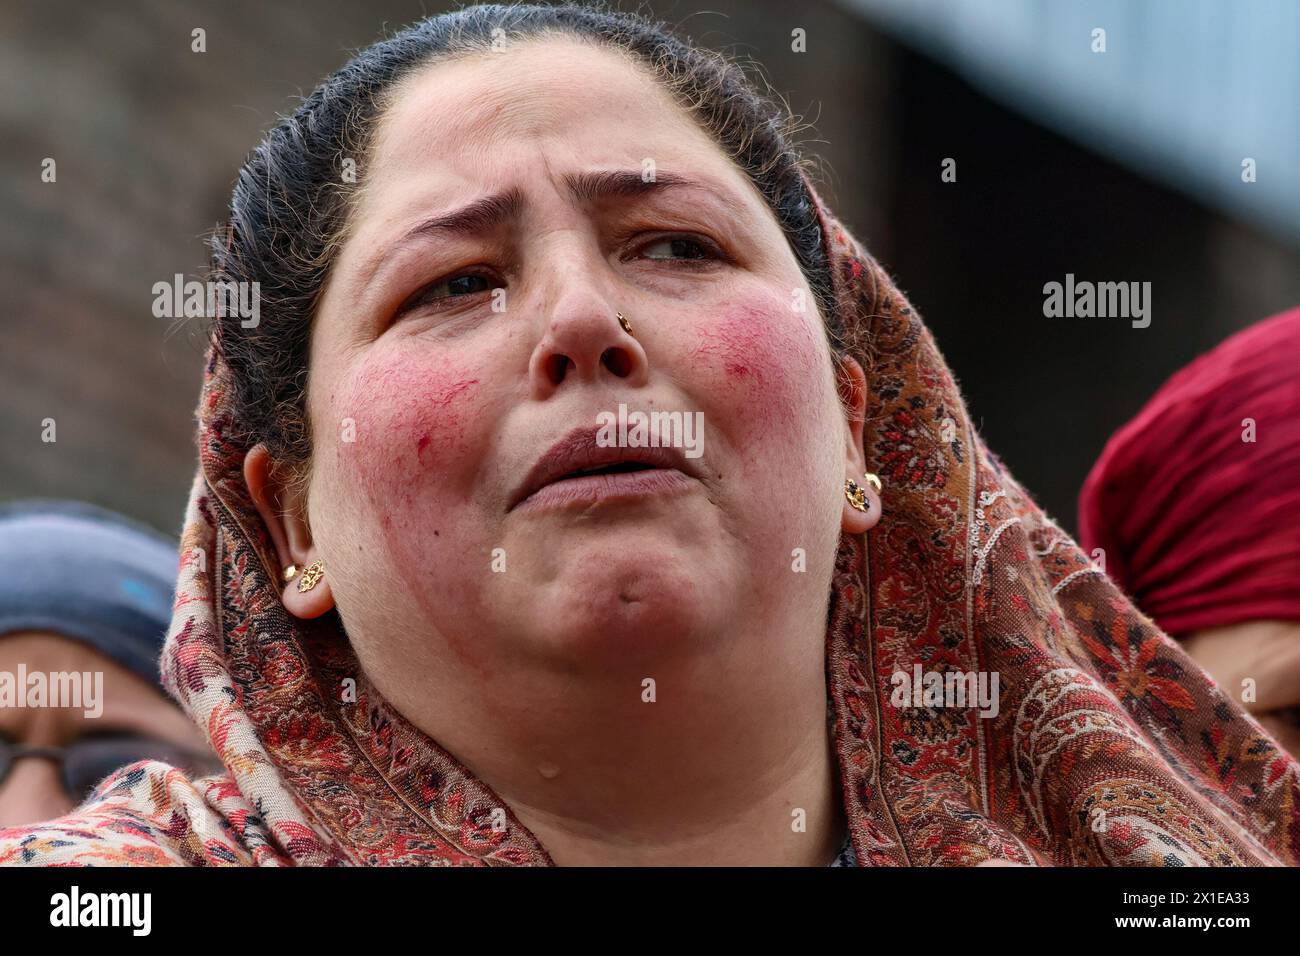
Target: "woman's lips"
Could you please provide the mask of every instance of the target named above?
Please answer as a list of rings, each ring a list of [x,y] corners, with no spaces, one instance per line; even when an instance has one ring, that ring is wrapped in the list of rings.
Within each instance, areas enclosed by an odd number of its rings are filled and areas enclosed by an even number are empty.
[[[675,494],[689,489],[697,481],[675,468],[645,468],[638,470],[601,473],[564,478],[545,485],[520,502],[515,509],[521,511],[559,510],[570,507],[587,506]]]
[[[551,485],[574,485],[559,492],[548,492],[547,499],[565,503],[572,500],[595,502],[607,498],[666,493],[682,481],[699,481],[696,464],[679,447],[657,444],[630,447],[602,444],[603,431],[595,426],[579,426],[571,430],[543,453],[510,495],[506,511],[512,511]],[[669,476],[663,475],[634,478],[638,471],[676,472],[668,485]],[[620,478],[616,481],[581,483],[580,479],[591,477]]]

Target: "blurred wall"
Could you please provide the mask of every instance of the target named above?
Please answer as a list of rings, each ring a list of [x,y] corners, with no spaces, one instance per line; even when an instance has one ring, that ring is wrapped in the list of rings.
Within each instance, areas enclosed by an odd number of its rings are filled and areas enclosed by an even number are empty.
[[[1233,332],[1300,302],[1300,250],[1275,236],[1216,213],[1190,195],[1154,184],[1106,156],[1045,130],[991,102],[952,73],[919,55],[904,53],[898,64],[899,144],[888,196],[891,243],[887,262],[935,334],[965,393],[973,418],[989,444],[1052,515],[1075,532],[1077,490],[1111,434],[1133,417],[1164,379]],[[1125,318],[1050,318],[1043,316],[1044,283],[1065,281],[1067,273],[1079,280],[1151,282],[1151,325],[1137,329]],[[939,176],[941,157],[957,158],[957,182],[943,182]]]
[[[825,194],[843,219],[895,274],[934,328],[992,445],[1053,514],[1072,527],[1074,494],[1107,435],[1133,413],[1166,375],[1231,330],[1300,300],[1300,252],[1279,238],[1235,223],[1118,165],[1098,143],[1092,151],[1066,141],[987,99],[942,66],[889,38],[849,8],[821,0],[796,5],[762,1],[642,4],[703,44],[756,59],[797,114],[816,126],[804,136],[825,161]],[[196,462],[192,419],[200,383],[202,333],[152,316],[153,283],[201,276],[207,258],[201,237],[222,219],[235,173],[263,130],[355,50],[392,28],[446,8],[433,2],[176,2],[133,0],[113,4],[0,0],[0,354],[0,500],[38,494],[90,499],[176,533]],[[1052,321],[1042,317],[1042,285],[1067,273],[1100,280],[1142,279],[1155,283],[1153,325],[1143,331],[1109,320]],[[938,163],[945,156],[960,157],[958,183],[941,183]],[[206,29],[207,53],[191,52],[191,30]],[[42,160],[57,161],[57,181],[41,182]],[[791,30],[806,30],[807,52],[791,50]],[[57,441],[42,442],[44,420],[55,420]]]

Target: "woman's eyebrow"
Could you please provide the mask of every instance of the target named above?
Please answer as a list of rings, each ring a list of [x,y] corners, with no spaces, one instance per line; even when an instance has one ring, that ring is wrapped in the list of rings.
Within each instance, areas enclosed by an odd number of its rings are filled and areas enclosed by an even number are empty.
[[[361,273],[363,285],[369,282],[380,265],[402,247],[414,241],[437,235],[481,235],[520,217],[527,208],[527,199],[518,187],[511,188],[474,200],[458,209],[423,220],[369,260]],[[647,180],[640,170],[598,170],[565,174],[564,182],[571,195],[579,202],[592,203],[604,200],[630,200],[671,190],[691,190],[703,192],[720,202],[733,215],[744,219],[747,213],[745,206],[725,191],[706,182],[670,172],[659,172]]]

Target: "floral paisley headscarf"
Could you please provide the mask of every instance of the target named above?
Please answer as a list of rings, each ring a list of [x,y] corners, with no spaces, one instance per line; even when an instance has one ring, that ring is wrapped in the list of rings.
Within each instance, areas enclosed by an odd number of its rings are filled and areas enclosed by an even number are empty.
[[[860,866],[971,865],[994,857],[1030,865],[1295,865],[1300,854],[1300,767],[1139,611],[1034,503],[977,436],[952,376],[921,319],[879,266],[833,216],[809,184],[833,270],[834,293],[850,350],[868,372],[869,392],[864,444],[867,460],[884,481],[884,516],[871,533],[840,538],[825,645],[834,752],[856,860]],[[365,678],[334,613],[311,622],[292,618],[281,604],[275,551],[241,476],[246,449],[233,438],[230,374],[216,349],[210,355],[198,414],[200,463],[187,510],[174,618],[162,658],[164,683],[210,739],[227,772],[195,781],[161,763],[140,763],[114,773],[74,814],[48,824],[0,832],[0,863],[352,865],[552,865],[550,855],[487,785],[387,704]],[[976,707],[892,706],[892,676],[920,666],[927,672],[997,672],[1001,693],[997,716],[981,717]]]

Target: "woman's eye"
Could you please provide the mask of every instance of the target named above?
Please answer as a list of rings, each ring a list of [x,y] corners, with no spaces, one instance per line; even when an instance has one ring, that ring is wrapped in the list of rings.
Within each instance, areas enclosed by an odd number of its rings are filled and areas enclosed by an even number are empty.
[[[463,295],[482,290],[477,288],[470,288],[477,282],[482,282],[485,286],[488,281],[485,277],[477,275],[464,275],[454,277],[446,282],[441,284],[436,288],[447,287],[450,295]]]
[[[424,287],[409,297],[397,310],[397,315],[401,316],[418,308],[450,308],[455,300],[490,290],[493,286],[493,278],[476,273],[461,273]],[[655,240],[639,249],[640,255],[648,259],[681,262],[710,262],[724,259],[723,254],[709,242],[683,236],[671,236]]]
[[[688,237],[667,237],[655,241],[643,247],[641,251],[644,256],[651,259],[682,260],[707,260],[719,258],[709,245]],[[652,249],[668,249],[667,254],[651,254]]]
[[[399,315],[418,307],[429,306],[436,308],[445,306],[449,300],[460,298],[484,291],[491,287],[491,279],[482,275],[470,273],[456,275],[423,288],[410,297],[398,310]]]

